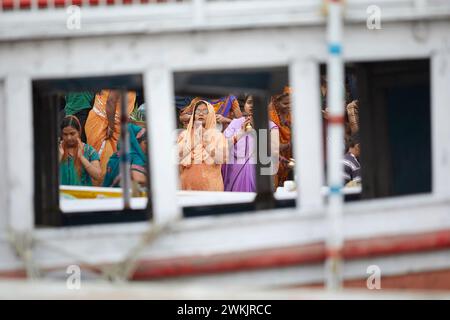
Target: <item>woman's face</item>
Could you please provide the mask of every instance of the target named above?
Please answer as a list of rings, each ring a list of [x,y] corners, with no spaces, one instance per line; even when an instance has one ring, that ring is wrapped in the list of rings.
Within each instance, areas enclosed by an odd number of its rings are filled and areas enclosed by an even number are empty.
[[[74,128],[70,126],[66,126],[68,127],[63,128],[62,133],[62,138],[65,145],[66,146],[70,148],[77,146],[79,137],[80,137],[79,132]]]
[[[280,101],[279,100],[278,105],[281,111],[288,112],[290,112],[291,108],[291,104],[290,97],[291,96],[287,95],[283,97],[282,97]]]
[[[248,96],[246,100],[244,106],[244,110],[248,115],[252,115],[253,113],[253,98],[252,96]]]
[[[208,113],[208,109],[206,104],[204,103],[202,103],[198,105],[195,110],[194,119],[197,122],[201,122],[203,126],[205,126]]]

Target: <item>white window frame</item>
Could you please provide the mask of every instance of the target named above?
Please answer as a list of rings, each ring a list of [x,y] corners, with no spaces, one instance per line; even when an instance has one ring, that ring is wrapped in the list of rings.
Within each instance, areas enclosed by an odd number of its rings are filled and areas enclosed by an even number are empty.
[[[304,77],[297,77],[295,73],[291,72],[292,65],[288,63],[282,63],[266,61],[265,63],[258,63],[234,65],[214,62],[208,63],[199,61],[192,63],[188,66],[159,66],[146,72],[145,90],[148,95],[145,100],[150,101],[150,114],[158,113],[158,118],[150,116],[148,120],[150,131],[150,136],[168,136],[173,137],[176,130],[175,119],[176,114],[172,108],[161,108],[160,105],[172,105],[172,101],[175,101],[175,93],[173,85],[174,74],[178,72],[201,71],[218,71],[242,69],[263,70],[264,68],[279,67],[288,69],[289,82],[297,80],[296,86],[306,84],[312,86],[314,78],[318,80],[318,69],[310,68],[308,73],[303,73]],[[157,159],[152,159],[152,186],[153,198],[160,203],[153,206],[153,216],[156,222],[161,221],[166,222],[181,219],[183,206],[179,202],[176,194],[179,190],[178,166],[167,165],[173,162],[173,146],[153,143],[153,147],[150,152],[156,154]],[[306,164],[306,168],[311,170],[311,175],[315,174],[320,176],[321,172],[318,168],[311,165],[313,161]],[[317,91],[317,119],[320,120],[319,89]],[[321,136],[320,122],[311,121],[310,127],[317,123],[318,140]],[[321,185],[317,189],[320,200],[322,202]],[[298,193],[296,200],[301,201],[299,196],[308,196],[311,192],[306,195]],[[151,92],[158,92],[158,96],[153,98]],[[313,81],[306,78],[313,73]],[[295,216],[298,212],[296,208],[292,208]],[[301,126],[297,126],[293,129],[300,131]],[[321,153],[315,155],[320,159]],[[212,205],[209,201],[204,205]],[[293,101],[294,109],[297,102]],[[164,184],[164,189],[158,187]],[[273,209],[275,215],[278,209]],[[305,117],[301,112],[300,117]],[[174,170],[168,170],[171,166]],[[300,179],[306,180],[306,176]],[[321,181],[319,177],[316,181]],[[167,121],[165,124],[162,120]]]
[[[344,204],[344,219],[353,219],[363,210],[369,213],[399,210],[407,223],[407,211],[425,205],[431,205],[435,208],[433,218],[442,218],[450,197],[449,187],[443,183],[445,177],[438,177],[444,172],[449,172],[449,165],[441,159],[449,159],[448,111],[450,72],[448,68],[442,72],[441,63],[450,61],[448,50],[434,52],[437,41],[428,46],[410,42],[407,36],[402,47],[391,43],[376,50],[358,46],[358,42],[344,44],[344,59],[349,62],[392,60],[398,58],[431,58],[432,93],[436,95],[432,102],[433,162],[433,192],[427,195],[362,201],[355,203]],[[305,161],[299,159],[299,170],[311,169],[308,175],[319,178],[322,174],[320,143],[313,147],[306,145],[305,138],[308,130],[317,131],[321,122],[308,126],[302,126],[302,99],[312,103],[303,113],[320,119],[318,97],[310,96],[306,91],[298,90],[300,86],[313,87],[319,63],[325,61],[325,53],[313,55],[319,48],[314,47],[303,53],[280,53],[274,50],[269,58],[247,57],[236,63],[229,61],[214,63],[208,60],[174,61],[171,65],[163,61],[157,61],[145,67],[135,65],[126,71],[123,64],[107,71],[109,74],[144,73],[144,89],[153,112],[165,110],[158,105],[170,103],[173,92],[171,76],[176,71],[222,70],[228,68],[259,68],[289,65],[289,78],[294,90],[294,116],[299,119],[299,125],[294,125],[295,134],[299,136],[295,149],[310,148],[312,159]],[[9,214],[11,227],[33,230],[36,237],[43,240],[73,239],[77,240],[86,238],[88,242],[103,236],[130,236],[137,238],[149,229],[148,222],[114,225],[95,225],[66,228],[47,228],[34,230],[32,188],[29,177],[33,177],[32,161],[25,160],[25,169],[14,169],[12,163],[17,164],[16,157],[8,155],[8,177],[18,179],[19,192],[7,194],[10,201]],[[191,218],[182,221],[173,226],[177,236],[167,238],[167,243],[175,245],[178,238],[193,237],[194,233],[220,229],[232,233],[232,229],[254,223],[271,227],[289,227],[291,221],[324,226],[326,222],[322,207],[323,201],[316,184],[311,190],[305,190],[299,193],[300,203],[305,196],[305,208],[279,209],[249,214],[244,213],[231,216],[218,216]],[[19,129],[13,127],[18,114],[23,118],[23,109],[13,107],[21,104],[26,111],[25,119],[31,128],[31,79],[36,78],[36,74],[24,75],[19,73],[14,75],[8,73],[5,84],[5,91],[7,98],[7,141],[20,151],[22,156],[33,159],[32,133],[26,132],[17,139],[15,135]],[[152,187],[157,187],[159,179],[167,180],[172,193],[160,190],[151,195],[154,207],[153,218],[157,225],[180,218],[180,209],[175,205],[176,169],[167,176],[157,171],[163,164],[155,164],[151,157]],[[175,129],[174,112],[168,107],[159,117],[168,121],[168,126],[159,127],[154,116],[148,122],[156,126],[148,132],[152,156],[162,132],[171,134],[170,130]],[[433,229],[449,225],[427,220],[425,216],[420,216],[420,221],[426,222],[426,227],[407,224],[394,230],[399,233]],[[349,236],[362,235],[369,236],[378,232],[390,232],[381,221],[374,221],[375,227],[370,226],[345,234]],[[280,234],[278,238],[258,244],[247,244],[254,247],[280,246],[300,241],[300,237],[289,239]],[[72,77],[78,74],[65,74],[61,71],[52,70],[43,75],[49,78],[65,76]],[[84,76],[97,75],[100,69],[92,71],[86,66],[76,71]],[[168,148],[163,147],[163,151],[156,159],[165,160],[170,159]],[[353,34],[359,39],[364,39],[366,32],[356,30]],[[161,90],[153,99],[151,94],[156,89]],[[306,181],[305,176],[299,180],[300,185],[305,185]],[[311,36],[323,34],[314,29]],[[17,95],[16,88],[22,88],[21,94]],[[203,37],[200,33],[198,37],[199,45]],[[397,35],[406,35],[402,29]],[[215,252],[213,246],[207,253]],[[60,44],[51,44],[58,49]],[[195,243],[190,246],[195,252]],[[446,28],[445,24],[435,28]],[[248,236],[242,235],[243,239],[248,240]],[[241,249],[236,245],[235,250]]]
[[[5,114],[6,142],[7,150],[14,150],[14,152],[9,152],[5,155],[7,168],[6,178],[7,184],[7,199],[8,227],[13,230],[21,232],[26,232],[34,229],[34,200],[33,196],[34,184],[34,174],[33,161],[34,157],[33,138],[31,132],[33,127],[33,123],[31,103],[32,99],[31,86],[31,79],[24,75],[19,73],[17,74],[9,74],[6,78],[5,87],[6,103]],[[18,125],[17,119],[20,119],[21,125]],[[25,131],[21,130],[25,127]]]
[[[7,168],[6,157],[0,155],[0,233],[5,232],[7,227],[7,199],[8,195],[7,190],[8,190],[7,185]],[[6,123],[5,119],[6,115],[5,100],[5,81],[0,77],[0,150],[7,150],[6,129]]]
[[[431,89],[431,110],[432,164],[433,168],[432,173],[432,180],[433,196],[437,199],[450,199],[450,185],[449,181],[450,173],[450,128],[449,124],[450,118],[450,50],[444,47],[440,50],[436,51],[431,55],[431,64],[430,69],[431,77],[430,81]]]

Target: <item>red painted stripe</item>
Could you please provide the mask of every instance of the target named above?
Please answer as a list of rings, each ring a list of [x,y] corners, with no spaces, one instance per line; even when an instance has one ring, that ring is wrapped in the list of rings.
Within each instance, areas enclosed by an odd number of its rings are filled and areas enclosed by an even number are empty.
[[[14,270],[10,271],[6,271],[0,272],[0,281],[2,278],[9,279],[21,279],[26,278],[26,272],[23,270]]]
[[[331,125],[338,124],[344,124],[345,120],[343,116],[329,116],[327,120],[329,124],[333,124]]]
[[[339,249],[325,248],[325,257],[328,258],[341,258],[343,257],[343,253],[342,249]]]
[[[256,270],[270,268],[278,268],[306,264],[316,264],[323,263],[327,257],[327,252],[324,242],[313,244],[272,249],[216,255],[180,257],[168,259],[150,260],[141,260],[132,278],[138,280],[205,274],[213,274],[236,271]],[[450,248],[450,229],[430,233],[383,237],[346,241],[342,253],[343,260],[352,260],[371,257],[423,252]],[[6,272],[0,272],[0,277],[26,277],[23,269]],[[60,268],[51,268],[55,270]]]
[[[83,6],[84,4],[83,0],[53,0],[55,1],[49,0],[19,0],[19,9],[27,9],[31,8],[31,2],[37,2],[37,7],[42,9],[43,8],[47,8],[53,5],[56,7],[67,7],[73,5]],[[1,6],[6,10],[10,10],[14,8],[14,0],[3,0]],[[153,3],[163,3],[168,1],[166,0],[140,0],[139,2],[143,4],[149,3],[150,1]],[[96,6],[100,4],[100,0],[88,0],[89,6]],[[116,5],[114,4],[120,5],[119,0],[106,0],[107,5]],[[134,0],[123,0],[123,4],[131,4]]]
[[[136,271],[133,278],[138,279],[160,278],[171,276],[183,276],[199,274],[208,274],[257,269],[285,267],[294,265],[323,263],[327,256],[327,251],[324,243],[309,244],[311,245],[247,252],[224,255],[188,257],[164,260],[150,260],[142,261]],[[428,251],[450,248],[450,230],[422,234],[408,235],[346,241],[342,253],[342,259],[349,260],[372,257]]]
[[[281,267],[301,264],[305,263],[319,263],[325,259],[324,245],[319,243],[301,247],[283,248],[231,254],[222,255],[186,257],[156,261],[153,260],[141,261],[133,277],[135,279],[142,279],[199,274],[209,274],[226,272],[247,270],[264,268]]]
[[[22,269],[20,270],[4,271],[0,271],[0,280],[9,279],[23,279],[27,277],[26,272],[26,271]],[[101,268],[98,266],[92,266],[88,265],[78,264],[83,273],[83,271],[89,271],[93,273],[97,273],[100,277],[101,273]],[[47,273],[50,272],[55,272],[63,270],[65,271],[67,268],[67,266],[58,266],[60,267],[55,267],[47,268],[43,271]]]

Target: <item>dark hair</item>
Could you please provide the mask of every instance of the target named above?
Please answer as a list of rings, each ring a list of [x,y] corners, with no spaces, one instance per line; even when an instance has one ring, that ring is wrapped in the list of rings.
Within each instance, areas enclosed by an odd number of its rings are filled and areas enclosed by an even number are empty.
[[[357,132],[349,137],[347,143],[347,149],[354,147],[358,144],[360,144],[360,140],[359,133]]]
[[[62,121],[60,128],[62,133],[63,129],[67,127],[71,127],[77,130],[80,135],[81,133],[81,125],[79,120],[76,116],[70,115],[65,117]],[[81,159],[78,157],[77,153],[75,153],[74,158],[74,165],[77,173],[79,177],[81,177],[81,173],[82,167]],[[69,155],[67,150],[64,146],[64,153],[62,157],[62,161],[66,161]]]
[[[327,80],[327,76],[324,74],[320,76],[320,82],[321,86],[327,86],[328,82]]]
[[[198,101],[194,104],[194,108],[196,108],[200,105],[203,104],[207,105],[206,104],[204,100],[200,100]]]
[[[199,100],[201,101],[197,101],[194,105],[193,110],[192,108],[192,113],[194,116],[199,105],[204,104],[207,106],[207,105],[204,100]]]
[[[248,99],[254,96],[250,93],[246,92],[239,96],[238,99],[239,106],[241,110],[241,112],[245,112],[244,107]]]
[[[81,132],[81,125],[79,120],[76,116],[70,115],[65,117],[64,118],[61,123],[60,127],[61,131],[61,133],[63,129],[67,127],[72,127],[78,131],[80,134]]]

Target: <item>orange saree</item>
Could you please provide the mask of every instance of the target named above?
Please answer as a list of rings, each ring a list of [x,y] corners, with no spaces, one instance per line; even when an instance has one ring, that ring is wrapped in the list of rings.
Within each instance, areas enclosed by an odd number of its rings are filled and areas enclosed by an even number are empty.
[[[182,190],[213,191],[223,191],[224,187],[221,169],[221,165],[226,162],[227,154],[227,142],[223,134],[215,129],[216,123],[214,108],[210,103],[204,101],[208,108],[208,113],[205,128],[194,128],[194,115],[192,113],[187,129],[182,132],[178,139],[178,148],[180,159],[180,181]]]
[[[285,122],[281,121],[280,117],[276,110],[272,102],[269,106],[269,119],[277,125],[279,130],[280,144],[286,144],[291,143],[291,114],[289,113],[285,119]],[[289,148],[280,151],[280,158],[278,171],[274,178],[274,183],[275,187],[282,186],[287,179],[290,170],[291,170],[288,166],[288,161],[292,156],[292,148],[290,145]]]
[[[102,90],[101,92],[96,94],[94,105],[88,116],[85,126],[85,130],[88,144],[94,147],[100,157],[100,163],[102,171],[102,180],[106,172],[108,161],[112,154],[117,151],[117,144],[120,138],[120,126],[121,106],[120,108],[121,99],[118,100],[115,107],[116,112],[115,114],[114,131],[112,136],[109,140],[107,137],[108,121],[106,111],[106,104],[111,90]],[[136,92],[127,92],[127,110],[128,116],[133,110],[136,99]],[[93,184],[97,186],[102,184],[102,181],[93,181]]]

